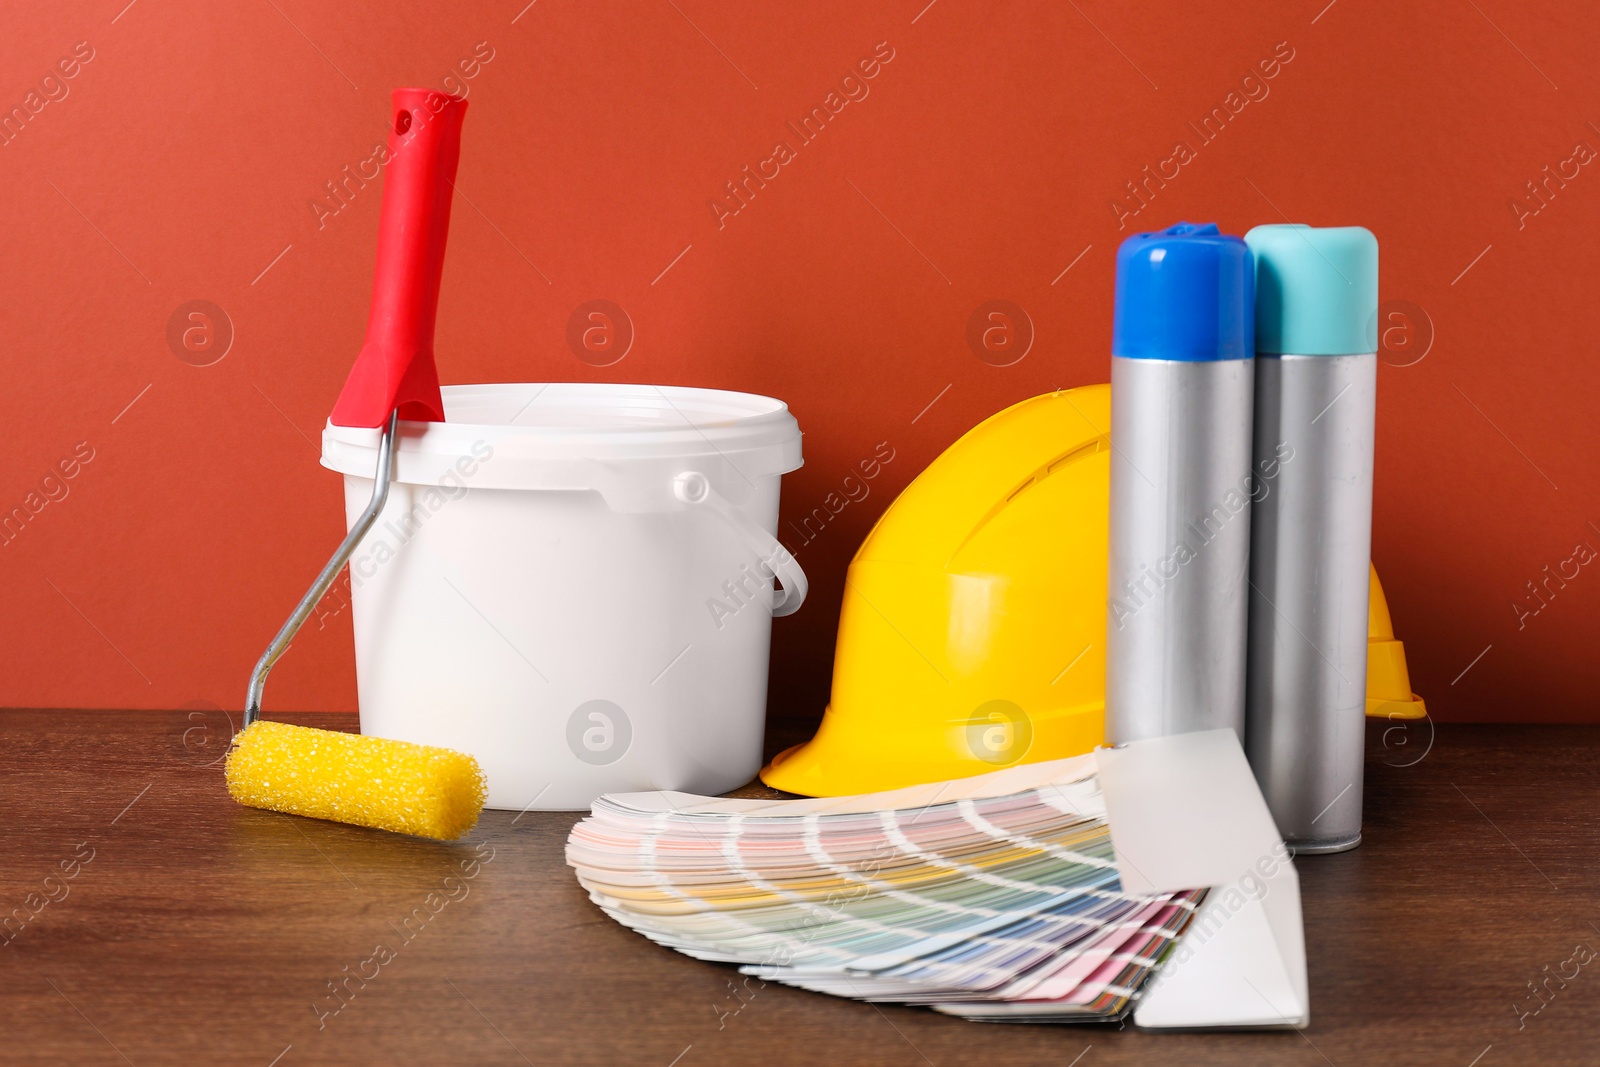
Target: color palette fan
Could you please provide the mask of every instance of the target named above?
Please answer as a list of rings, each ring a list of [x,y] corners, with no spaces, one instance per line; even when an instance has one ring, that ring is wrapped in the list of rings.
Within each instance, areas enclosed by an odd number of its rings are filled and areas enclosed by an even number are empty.
[[[1120,1020],[1193,918],[1205,889],[1142,895],[1122,891],[1093,755],[863,796],[806,800],[724,800],[669,791],[601,796],[567,841],[567,859],[593,901],[617,922],[695,958],[739,964],[744,974],[842,997],[924,1006],[971,1019],[1024,1023]]]

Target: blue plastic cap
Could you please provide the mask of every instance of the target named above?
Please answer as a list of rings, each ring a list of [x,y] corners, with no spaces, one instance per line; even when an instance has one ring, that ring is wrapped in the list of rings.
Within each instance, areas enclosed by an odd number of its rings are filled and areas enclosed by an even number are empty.
[[[1112,353],[1116,357],[1181,361],[1210,361],[1254,358],[1255,350],[1254,265],[1244,240],[1220,233],[1216,225],[1180,223],[1164,231],[1132,235],[1121,244],[1117,257]]]
[[[1377,352],[1378,270],[1378,243],[1373,233],[1362,227],[1311,227],[1301,224],[1255,226],[1245,237],[1256,263],[1257,347],[1261,353],[1304,355],[1359,355]]]

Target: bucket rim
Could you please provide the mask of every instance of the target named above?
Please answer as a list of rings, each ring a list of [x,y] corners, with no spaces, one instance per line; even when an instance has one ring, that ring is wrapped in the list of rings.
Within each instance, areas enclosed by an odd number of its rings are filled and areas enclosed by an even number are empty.
[[[442,387],[446,422],[400,422],[396,445],[398,482],[429,476],[422,467],[491,450],[502,473],[518,485],[530,483],[505,465],[529,463],[618,462],[711,458],[735,463],[740,472],[751,475],[781,474],[800,466],[800,429],[784,401],[759,394],[699,387],[622,383],[559,382],[555,383],[485,383]],[[371,476],[381,431],[374,428],[336,426],[329,422],[323,428],[322,466],[348,475]],[[544,480],[529,469],[535,483]]]
[[[628,435],[660,429],[643,422],[613,424],[602,428],[541,423],[537,417],[556,408],[605,403],[629,402],[673,413],[672,421],[705,428],[783,421],[789,410],[783,401],[761,394],[701,387],[627,383],[550,382],[546,383],[488,383],[445,386],[441,388],[447,424],[460,425],[516,427],[550,433],[615,433]],[[511,422],[482,422],[465,418],[452,419],[451,414],[464,415],[485,403],[519,407]],[[693,418],[680,404],[702,404],[701,414],[715,406],[726,415],[720,419]]]

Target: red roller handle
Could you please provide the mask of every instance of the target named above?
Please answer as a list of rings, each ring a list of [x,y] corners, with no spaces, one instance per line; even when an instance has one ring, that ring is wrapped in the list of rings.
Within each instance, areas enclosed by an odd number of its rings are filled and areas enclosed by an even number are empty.
[[[351,427],[383,427],[395,409],[404,421],[444,421],[433,343],[439,291],[466,99],[427,89],[403,88],[394,90],[372,301],[365,341],[330,416],[332,424]]]

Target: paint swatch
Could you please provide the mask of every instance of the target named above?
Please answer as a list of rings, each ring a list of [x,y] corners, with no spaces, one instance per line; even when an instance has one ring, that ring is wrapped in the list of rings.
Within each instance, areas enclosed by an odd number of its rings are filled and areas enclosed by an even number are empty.
[[[738,964],[746,975],[820,992],[865,1000],[926,1006],[967,1018],[1000,1021],[1098,1021],[1121,1018],[1192,918],[1204,890],[1141,896],[1122,892],[1092,755],[865,796],[771,801],[718,799],[671,792],[608,795],[599,799],[567,840],[567,858],[592,900],[617,922],[695,958]]]

